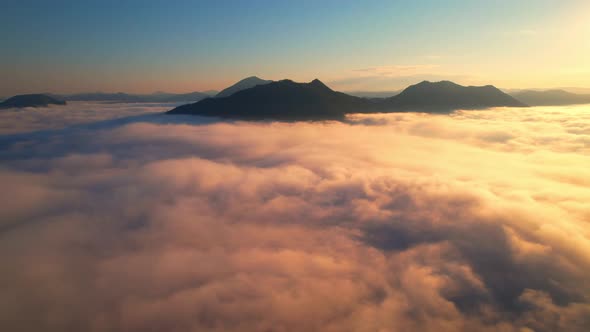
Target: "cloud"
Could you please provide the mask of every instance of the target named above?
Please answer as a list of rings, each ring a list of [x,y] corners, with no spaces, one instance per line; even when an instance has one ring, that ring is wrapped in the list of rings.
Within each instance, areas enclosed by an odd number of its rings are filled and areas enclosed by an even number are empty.
[[[2,145],[0,179],[7,190],[0,191],[0,258],[5,272],[0,275],[0,327],[4,330],[37,331],[376,331],[458,331],[518,331],[587,330],[590,307],[590,290],[586,282],[590,263],[588,167],[590,163],[586,132],[576,130],[585,119],[587,106],[565,108],[500,109],[485,111],[460,111],[448,116],[411,113],[349,117],[348,122],[292,123],[213,123],[197,125],[182,120],[134,121],[113,126],[90,126],[0,139]]]
[[[178,104],[170,103],[119,103],[97,102],[68,102],[66,106],[54,105],[48,107],[30,108],[19,109],[21,108],[5,109],[0,112],[0,135],[24,133],[39,130],[61,129],[65,127],[77,125],[94,123],[98,121],[109,120],[143,115],[153,113],[160,113],[171,109]]]

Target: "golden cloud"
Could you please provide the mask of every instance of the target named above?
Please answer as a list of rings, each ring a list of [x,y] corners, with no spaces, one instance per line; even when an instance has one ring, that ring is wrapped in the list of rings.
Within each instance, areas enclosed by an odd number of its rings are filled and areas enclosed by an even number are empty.
[[[4,330],[35,331],[455,331],[586,331],[590,322],[590,287],[586,281],[590,270],[589,150],[587,106],[564,108],[499,109],[483,111],[460,111],[448,116],[409,113],[350,117],[346,122],[297,123],[245,122],[201,124],[158,120],[50,132],[44,136],[2,138],[0,177],[5,189],[1,193],[0,256],[5,271],[0,276],[0,326]]]

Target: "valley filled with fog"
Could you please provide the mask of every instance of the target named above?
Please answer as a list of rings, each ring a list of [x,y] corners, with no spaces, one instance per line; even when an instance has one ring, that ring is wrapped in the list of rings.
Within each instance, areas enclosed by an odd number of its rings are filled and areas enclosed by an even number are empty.
[[[135,117],[144,117],[147,115],[164,112],[178,105],[178,103],[124,103],[102,102],[80,102],[72,101],[66,105],[42,107],[13,108],[0,111],[0,135],[19,134],[26,134],[34,132],[61,129],[87,124],[92,126],[103,121],[111,122],[118,119],[122,121],[135,120]]]
[[[4,203],[0,213],[0,253],[4,271],[0,276],[0,330],[88,331],[391,331],[584,331],[590,323],[590,166],[590,105],[494,109],[440,114],[406,113],[350,115],[343,121],[299,122],[247,122],[162,114],[175,104],[118,104],[73,102],[63,106],[0,112],[0,198]]]

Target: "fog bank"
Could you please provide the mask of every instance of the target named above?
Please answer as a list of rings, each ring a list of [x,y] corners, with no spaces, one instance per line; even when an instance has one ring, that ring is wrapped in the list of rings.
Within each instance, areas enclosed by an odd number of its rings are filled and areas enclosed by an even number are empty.
[[[5,272],[0,275],[0,329],[10,331],[554,331],[587,331],[590,326],[590,205],[590,110],[589,106],[460,111],[450,115],[400,114],[351,116],[347,122],[255,123],[246,122],[195,124],[184,121],[139,121],[113,126],[54,131],[44,136],[0,137],[0,177],[5,189],[0,192],[0,258]],[[1,123],[19,123],[22,119],[5,117]]]

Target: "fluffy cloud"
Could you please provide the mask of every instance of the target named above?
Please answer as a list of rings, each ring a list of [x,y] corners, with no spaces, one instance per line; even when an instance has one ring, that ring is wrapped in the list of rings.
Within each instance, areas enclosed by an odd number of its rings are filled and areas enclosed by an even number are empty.
[[[347,123],[204,123],[179,117],[155,118],[25,136],[0,138],[0,178],[5,188],[0,194],[0,257],[5,272],[0,275],[0,326],[3,330],[44,331],[545,331],[586,331],[590,324],[590,286],[587,281],[590,264],[588,140],[586,107],[456,112],[450,116],[413,114],[352,116]]]

